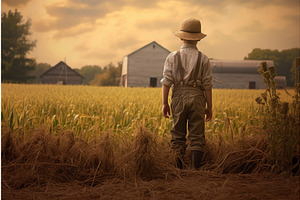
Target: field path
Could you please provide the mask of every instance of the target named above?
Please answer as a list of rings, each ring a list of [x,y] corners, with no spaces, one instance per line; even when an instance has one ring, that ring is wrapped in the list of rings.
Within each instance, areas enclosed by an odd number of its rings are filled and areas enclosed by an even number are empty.
[[[2,182],[2,199],[41,199],[45,200],[56,199],[65,200],[70,199],[75,200],[114,199],[118,200],[131,199],[148,199],[171,200],[199,199],[208,200],[212,200],[216,199],[221,200],[225,199],[236,200],[263,200],[268,199],[272,200],[299,199],[299,177],[284,177],[283,175],[265,174],[219,174],[211,172],[199,171],[179,171],[177,177],[167,177],[164,179],[159,179],[148,181],[144,181],[138,178],[136,181],[128,180],[122,180],[115,178],[106,178],[102,183],[92,187],[77,182],[67,183],[49,183],[45,186],[33,187],[20,190],[13,190],[7,187]]]

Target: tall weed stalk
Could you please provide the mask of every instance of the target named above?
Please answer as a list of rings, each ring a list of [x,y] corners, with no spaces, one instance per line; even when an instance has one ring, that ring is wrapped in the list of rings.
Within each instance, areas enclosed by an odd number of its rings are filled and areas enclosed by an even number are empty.
[[[272,167],[271,170],[276,173],[287,172],[294,172],[299,173],[299,104],[298,100],[299,96],[299,81],[297,76],[295,80],[295,93],[292,99],[292,103],[281,101],[277,88],[277,83],[275,80],[276,72],[274,66],[268,68],[266,62],[262,62],[258,71],[263,77],[266,88],[265,92],[262,93],[261,96],[256,98],[256,101],[259,105],[259,112],[264,129],[268,136],[268,147],[269,161]],[[298,74],[297,70],[298,70],[297,64],[295,64],[295,73]]]

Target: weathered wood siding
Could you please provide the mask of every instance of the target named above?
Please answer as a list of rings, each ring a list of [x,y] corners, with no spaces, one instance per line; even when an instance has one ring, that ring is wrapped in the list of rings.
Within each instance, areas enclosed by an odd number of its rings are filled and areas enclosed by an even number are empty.
[[[82,84],[82,78],[78,76],[71,76],[63,77],[59,78],[58,76],[54,75],[55,76],[49,75],[44,75],[42,78],[42,83],[45,84],[53,84],[70,85],[75,85]]]
[[[235,74],[225,73],[213,73],[213,88],[217,88],[234,89],[250,89],[249,87],[249,83],[251,82],[255,82],[255,88],[252,89],[264,89],[265,87],[262,76],[259,74],[239,74],[233,73]]]
[[[51,68],[42,75],[41,74],[42,83],[45,84],[54,84],[71,85],[75,85],[82,84],[83,81],[83,77],[69,67],[68,65],[61,61],[58,64]]]
[[[128,56],[127,65],[125,64],[125,68],[127,68],[127,82],[125,85],[128,87],[150,87],[150,79],[155,80],[156,87],[161,87],[160,81],[162,78],[163,70],[163,66],[166,58],[170,52],[159,45],[155,42],[152,42],[139,50],[129,55]],[[126,72],[121,73],[124,75]],[[124,67],[124,61],[123,64]]]

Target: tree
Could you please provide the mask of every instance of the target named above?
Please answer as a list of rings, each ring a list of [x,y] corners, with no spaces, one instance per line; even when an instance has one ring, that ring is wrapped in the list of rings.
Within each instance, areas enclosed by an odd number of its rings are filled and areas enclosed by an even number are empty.
[[[27,54],[35,47],[37,41],[30,41],[28,37],[31,34],[29,30],[31,25],[30,20],[25,21],[24,23],[22,14],[16,10],[14,12],[10,11],[1,14],[1,33],[2,31],[1,40],[1,65],[2,81],[7,82],[27,82],[35,78],[29,75],[30,71],[34,70],[36,64],[35,59],[27,58]]]
[[[254,49],[253,49],[251,53],[249,53],[247,57],[243,58],[246,60],[273,60],[277,74],[277,75],[282,76],[286,76],[288,86],[292,86],[294,85],[293,80],[293,76],[294,76],[291,71],[293,62],[295,58],[300,56],[300,48],[294,48],[280,51],[276,50],[264,49],[256,48]]]
[[[34,83],[40,83],[42,82],[40,76],[44,73],[51,68],[51,65],[47,63],[38,63],[33,71],[30,72],[29,75],[34,77],[35,78],[31,81]]]
[[[88,65],[84,66],[80,69],[75,69],[75,71],[76,71],[84,77],[83,84],[88,85],[90,84],[90,80],[91,82],[95,77],[97,74],[101,74],[105,71],[100,66],[96,65]]]
[[[91,85],[104,86],[119,86],[120,82],[120,80],[122,64],[120,61],[118,64],[118,67],[114,66],[111,62],[108,66],[104,67],[104,73],[100,74],[97,74],[94,79],[90,82]]]

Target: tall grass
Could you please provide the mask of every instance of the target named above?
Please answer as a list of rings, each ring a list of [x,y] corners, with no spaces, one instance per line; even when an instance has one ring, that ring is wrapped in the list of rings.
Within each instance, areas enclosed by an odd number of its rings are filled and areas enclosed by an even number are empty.
[[[96,133],[110,130],[119,134],[125,134],[134,132],[138,124],[142,124],[155,134],[164,136],[168,135],[172,124],[161,116],[161,90],[158,88],[129,88],[107,87],[71,86],[43,85],[26,85],[2,84],[1,109],[1,119],[3,123],[8,124],[12,132],[22,130],[25,134],[30,133],[33,129],[42,125],[48,128],[51,133],[66,129],[74,131],[77,134],[87,137]],[[207,124],[208,137],[215,136],[222,132],[227,139],[247,133],[250,125],[256,124],[256,114],[257,106],[254,100],[262,91],[238,90],[213,90],[213,104],[214,120]]]
[[[107,87],[74,86],[2,84],[1,109],[1,129],[2,183],[8,187],[18,189],[35,185],[45,185],[52,181],[62,182],[75,180],[91,186],[99,184],[107,177],[117,177],[125,181],[140,178],[147,180],[158,178],[173,178],[178,176],[175,166],[174,157],[170,151],[170,131],[172,124],[170,120],[162,117],[161,110],[161,88],[129,88]],[[214,119],[206,124],[207,150],[205,154],[206,164],[201,168],[217,172],[226,173],[232,172],[247,173],[270,170],[272,166],[268,161],[267,138],[264,130],[261,126],[261,119],[258,111],[259,107],[254,98],[261,94],[264,90],[213,90],[213,107]],[[281,99],[289,102],[289,96],[282,92]],[[185,160],[189,162],[189,152],[187,152]]]

